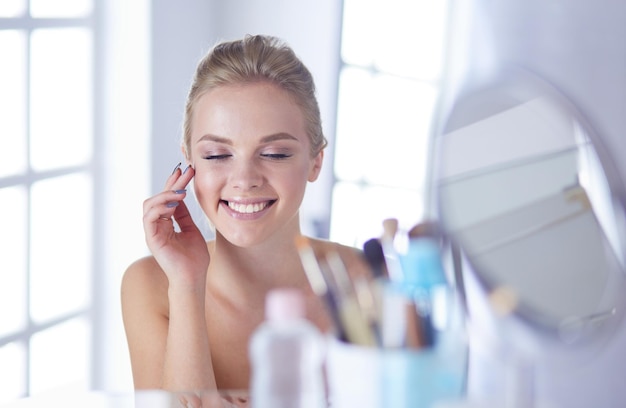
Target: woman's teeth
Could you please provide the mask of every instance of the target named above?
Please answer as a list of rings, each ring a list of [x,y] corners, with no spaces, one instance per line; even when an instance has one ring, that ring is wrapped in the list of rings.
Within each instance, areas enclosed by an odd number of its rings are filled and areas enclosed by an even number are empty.
[[[268,206],[268,202],[259,203],[251,204],[241,204],[230,202],[228,202],[228,206],[233,210],[240,213],[249,214],[258,212],[262,210]]]

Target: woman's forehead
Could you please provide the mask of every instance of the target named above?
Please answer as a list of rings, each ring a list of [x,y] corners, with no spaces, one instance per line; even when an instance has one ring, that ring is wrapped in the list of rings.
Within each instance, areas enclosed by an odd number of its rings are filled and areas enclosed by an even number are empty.
[[[205,93],[197,100],[194,110],[192,121],[192,143],[207,134],[230,138],[245,135],[262,137],[273,134],[284,133],[306,138],[305,120],[302,110],[295,102],[290,94],[278,86],[267,82],[256,82],[252,83],[220,86]]]

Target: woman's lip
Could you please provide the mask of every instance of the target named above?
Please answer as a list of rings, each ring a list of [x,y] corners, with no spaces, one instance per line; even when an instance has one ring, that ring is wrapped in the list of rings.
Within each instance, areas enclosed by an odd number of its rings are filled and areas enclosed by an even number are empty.
[[[228,203],[233,203],[245,205],[250,204],[263,203],[276,201],[276,199],[270,198],[257,197],[255,198],[237,198],[225,199],[221,199],[221,201]]]

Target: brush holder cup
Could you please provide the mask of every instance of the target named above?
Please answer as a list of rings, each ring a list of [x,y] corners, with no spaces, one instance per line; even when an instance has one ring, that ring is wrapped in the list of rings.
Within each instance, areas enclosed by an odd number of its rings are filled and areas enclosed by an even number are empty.
[[[435,346],[420,350],[398,349],[386,349],[353,345],[329,338],[327,361],[327,366],[330,402],[332,408],[358,407],[363,408],[436,408],[438,403],[462,398],[465,393],[467,366],[467,346],[463,336],[455,336],[451,333],[443,333]]]

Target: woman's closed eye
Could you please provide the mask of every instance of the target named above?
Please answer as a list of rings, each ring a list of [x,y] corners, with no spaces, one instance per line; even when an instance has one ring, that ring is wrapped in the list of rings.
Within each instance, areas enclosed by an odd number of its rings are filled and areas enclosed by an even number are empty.
[[[283,153],[264,153],[260,155],[262,156],[261,157],[273,160],[283,160],[291,157],[292,156],[291,154]]]
[[[221,160],[226,159],[232,156],[231,154],[209,154],[202,157],[206,160]]]

